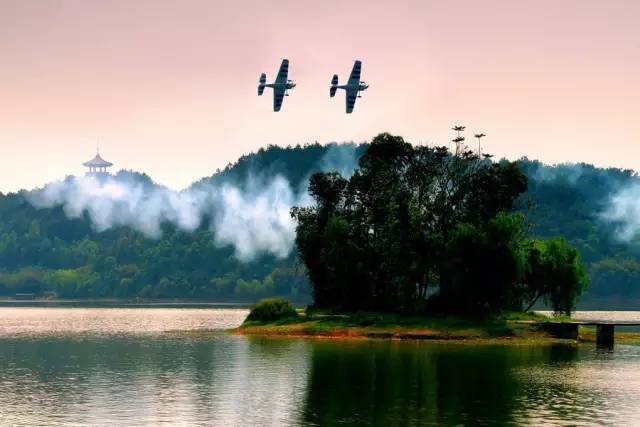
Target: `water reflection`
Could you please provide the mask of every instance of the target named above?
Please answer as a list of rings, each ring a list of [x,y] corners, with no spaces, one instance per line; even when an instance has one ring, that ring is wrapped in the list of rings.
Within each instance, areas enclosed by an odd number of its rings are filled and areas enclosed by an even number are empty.
[[[415,342],[265,339],[226,335],[199,338],[163,333],[135,334],[60,333],[58,328],[54,334],[0,336],[0,424],[5,425],[142,425],[171,424],[240,426],[291,425],[314,426],[337,425],[496,425],[640,424],[640,346],[617,345],[614,352],[597,350],[594,346],[485,346]]]
[[[520,403],[517,398],[522,384],[513,373],[514,368],[534,365],[548,359],[567,364],[577,358],[576,349],[571,347],[535,347],[440,345],[421,343],[375,342],[348,346],[341,343],[321,343],[314,345],[312,369],[304,415],[307,422],[314,425],[327,425],[335,422],[362,425],[394,425],[515,423],[517,419],[514,413]]]
[[[136,421],[135,424],[180,423],[206,425],[275,425],[296,424],[296,411],[305,394],[309,344],[303,340],[269,343],[248,340],[241,337],[222,336],[209,339],[185,339],[154,337],[102,337],[77,339],[61,337],[30,339],[11,338],[0,340],[0,418],[3,424],[51,425],[72,423],[97,425]]]

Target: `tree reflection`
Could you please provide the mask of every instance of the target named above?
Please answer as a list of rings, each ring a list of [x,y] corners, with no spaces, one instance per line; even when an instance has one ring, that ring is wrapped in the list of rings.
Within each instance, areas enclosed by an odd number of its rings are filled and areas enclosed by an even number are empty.
[[[341,343],[320,343],[313,348],[306,408],[303,412],[306,422],[313,425],[330,425],[339,423],[382,426],[440,424],[506,424],[515,423],[514,411],[518,408],[521,384],[513,368],[556,360],[575,360],[577,354],[574,350],[556,347],[441,345],[416,342],[369,342],[352,345]]]

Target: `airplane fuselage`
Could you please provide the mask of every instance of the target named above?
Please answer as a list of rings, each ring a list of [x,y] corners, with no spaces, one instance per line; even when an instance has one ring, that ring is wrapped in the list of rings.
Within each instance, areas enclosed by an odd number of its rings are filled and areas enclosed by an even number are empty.
[[[283,88],[287,90],[292,89],[297,85],[295,83],[290,81],[291,82],[283,83],[269,83],[264,85],[265,87],[274,88],[274,89],[279,88]]]
[[[349,91],[350,90],[354,90],[363,91],[369,88],[369,84],[359,83],[358,84],[354,84],[340,85],[334,86],[338,89],[341,89]]]

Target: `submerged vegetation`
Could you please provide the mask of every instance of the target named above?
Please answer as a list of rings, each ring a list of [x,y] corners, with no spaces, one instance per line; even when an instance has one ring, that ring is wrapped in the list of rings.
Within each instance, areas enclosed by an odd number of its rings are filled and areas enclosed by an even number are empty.
[[[569,314],[589,280],[576,249],[563,238],[544,240],[528,238],[525,217],[514,210],[514,202],[527,190],[527,178],[515,162],[504,161],[495,163],[459,146],[453,155],[444,147],[413,146],[397,136],[382,133],[373,140],[352,177],[348,180],[336,172],[314,174],[310,180],[309,191],[315,202],[314,206],[292,208],[292,215],[297,221],[296,242],[300,256],[307,268],[313,291],[315,307],[350,311],[359,310],[411,313],[439,312],[465,314],[485,314],[511,310],[528,310],[542,297],[556,312]]]

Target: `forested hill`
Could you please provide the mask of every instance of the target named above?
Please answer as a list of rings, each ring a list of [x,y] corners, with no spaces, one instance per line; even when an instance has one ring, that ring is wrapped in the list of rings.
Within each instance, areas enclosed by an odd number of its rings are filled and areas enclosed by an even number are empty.
[[[31,193],[24,191],[17,194],[0,195],[0,296],[11,296],[17,293],[35,293],[67,298],[194,298],[223,301],[254,301],[265,296],[281,295],[299,302],[310,301],[309,288],[303,267],[295,254],[285,225],[283,235],[256,236],[261,230],[251,230],[250,238],[259,243],[249,257],[238,257],[238,246],[243,244],[226,235],[234,229],[217,230],[216,226],[235,224],[233,220],[221,223],[214,217],[206,218],[193,229],[170,221],[163,222],[157,236],[144,230],[145,218],[139,218],[138,226],[128,227],[127,220],[101,217],[100,203],[73,219],[75,204],[38,209],[33,206]],[[565,236],[579,248],[593,280],[583,302],[604,308],[611,304],[621,307],[640,298],[640,248],[635,233],[633,212],[635,188],[640,188],[640,180],[629,170],[597,168],[586,164],[550,166],[524,159],[519,162],[529,178],[529,191],[518,203],[531,222],[531,234],[540,237]],[[194,190],[232,185],[241,195],[245,192],[260,193],[275,177],[281,177],[291,193],[286,203],[297,203],[303,196],[307,178],[317,170],[337,170],[349,176],[367,146],[351,144],[311,145],[284,148],[271,146],[241,158],[235,163],[193,184]],[[146,175],[122,171],[113,179],[148,189],[160,189]],[[276,252],[265,250],[273,241],[291,249],[287,257],[282,247]],[[282,188],[278,186],[275,199],[283,203]],[[254,199],[260,214],[260,199]]]
[[[583,163],[548,166],[536,161],[521,159],[519,163],[529,178],[528,192],[521,202],[521,208],[531,223],[531,234],[539,237],[564,236],[580,250],[582,258],[589,270],[591,282],[586,295],[582,299],[582,306],[592,308],[637,308],[640,303],[640,213],[640,179],[634,171],[614,168],[599,168]]]
[[[358,159],[368,149],[366,144],[347,143],[322,145],[315,143],[301,146],[283,148],[278,146],[272,145],[260,149],[255,153],[242,156],[234,164],[228,164],[224,170],[219,170],[210,177],[204,178],[193,185],[195,186],[212,182],[229,182],[240,185],[246,184],[253,177],[265,179],[280,175],[285,178],[296,188],[306,184],[309,177],[313,172],[331,170],[336,170],[343,174],[351,174],[357,165]]]

